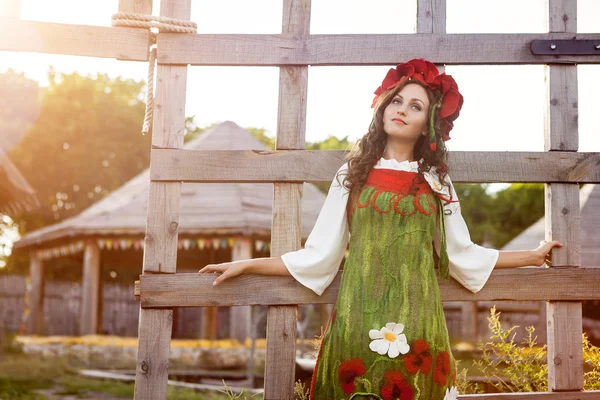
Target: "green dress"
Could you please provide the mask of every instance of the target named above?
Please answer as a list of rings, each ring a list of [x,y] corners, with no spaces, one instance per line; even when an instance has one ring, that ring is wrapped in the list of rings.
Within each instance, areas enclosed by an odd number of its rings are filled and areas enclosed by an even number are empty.
[[[310,399],[319,400],[342,399],[427,400],[456,398],[455,384],[456,368],[452,354],[438,285],[437,276],[448,277],[448,259],[445,247],[443,205],[423,177],[415,172],[373,168],[370,173],[364,188],[350,206],[350,240],[349,251],[344,265],[338,296],[323,337],[310,388]],[[439,260],[434,259],[433,241],[437,226],[441,226],[441,248]]]

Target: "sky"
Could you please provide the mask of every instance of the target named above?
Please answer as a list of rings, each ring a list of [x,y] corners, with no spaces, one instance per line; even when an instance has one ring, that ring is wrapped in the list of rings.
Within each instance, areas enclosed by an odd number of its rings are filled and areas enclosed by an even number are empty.
[[[544,151],[543,140],[545,102],[544,67],[540,65],[508,66],[489,66],[447,66],[445,71],[454,77],[465,99],[464,105],[447,144],[450,151]],[[199,127],[229,119],[244,127],[265,128],[274,136],[277,122],[278,67],[205,67],[195,66],[188,69],[186,115],[194,115]],[[371,104],[373,93],[391,66],[309,67],[306,140],[321,141],[331,135],[355,140],[365,133],[372,116]],[[312,0],[311,34],[390,33],[415,33],[416,0]],[[545,0],[447,0],[447,33],[543,33],[545,29]],[[281,33],[282,0],[229,0],[209,1],[193,0],[191,19],[198,24],[198,33],[247,33],[266,34]],[[147,63],[59,55],[1,52],[0,57],[0,72],[12,68],[45,85],[48,65],[60,72],[76,71],[84,75],[100,73],[142,80],[147,76]],[[21,18],[28,20],[110,26],[111,15],[117,11],[118,0],[21,0]],[[595,94],[600,92],[600,65],[578,66],[580,142],[579,151],[600,151],[598,104]],[[600,0],[578,0],[578,32],[600,33]],[[154,0],[154,14],[158,14],[160,1]],[[13,0],[0,0],[1,10]],[[232,99],[233,91],[241,94]]]

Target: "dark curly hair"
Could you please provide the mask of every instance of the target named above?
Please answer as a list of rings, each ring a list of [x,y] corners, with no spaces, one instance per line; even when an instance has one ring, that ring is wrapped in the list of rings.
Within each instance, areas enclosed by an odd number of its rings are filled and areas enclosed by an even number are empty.
[[[377,102],[374,109],[374,115],[367,133],[360,139],[356,143],[346,157],[348,168],[342,183],[350,192],[350,199],[354,199],[364,187],[369,173],[383,155],[387,141],[387,134],[384,130],[383,116],[385,108],[389,105],[396,94],[405,86],[409,84],[418,84],[426,90],[430,103],[428,113],[429,117],[432,108],[438,101],[440,96],[439,92],[435,92],[418,80],[409,80],[402,83],[395,88],[382,93]],[[446,162],[448,153],[446,147],[442,145],[441,124],[437,110],[434,119],[436,140],[437,146],[436,151],[431,150],[429,140],[429,134],[420,137],[415,145],[414,155],[417,160],[424,159],[419,168],[419,173],[414,179],[423,179],[422,173],[429,172],[432,167],[436,167],[436,172],[441,184],[449,187],[449,183],[445,180],[448,168]],[[430,118],[428,118],[426,132],[429,132]]]

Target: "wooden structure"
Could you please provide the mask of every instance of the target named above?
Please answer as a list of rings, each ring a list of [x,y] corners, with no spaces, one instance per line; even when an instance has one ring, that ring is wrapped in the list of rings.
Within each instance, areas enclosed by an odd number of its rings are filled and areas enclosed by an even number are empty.
[[[31,251],[32,269],[45,269],[54,257],[72,257],[72,253],[77,253],[78,262],[82,263],[83,278],[82,303],[79,309],[80,329],[69,334],[120,333],[112,331],[103,317],[104,309],[112,301],[102,297],[101,270],[106,275],[111,268],[116,274],[129,277],[133,291],[133,282],[138,276],[142,256],[150,181],[150,170],[145,170],[106,197],[74,217],[29,233],[15,243],[15,248]],[[180,271],[195,272],[206,264],[267,256],[271,230],[271,213],[273,198],[273,186],[266,183],[230,183],[193,183],[184,186],[181,191],[182,201],[180,207],[181,223],[178,228],[178,267]],[[266,151],[267,147],[234,122],[226,121],[211,128],[185,145],[185,149],[190,151],[245,150]],[[217,311],[213,306],[205,309],[179,309],[176,320],[187,320],[191,326],[185,328],[176,323],[172,333],[178,337],[200,337],[210,339],[217,339]],[[314,185],[306,183],[303,189],[305,195],[302,204],[302,238],[307,237],[325,200],[325,195]],[[233,307],[228,313],[230,321],[220,325],[231,327],[231,335],[242,342],[250,336],[250,307]],[[36,282],[31,296],[42,299],[31,306],[32,323],[37,318],[43,318],[48,326],[51,322],[48,314],[43,317],[45,291],[45,281]],[[43,334],[42,324],[31,323],[30,333]],[[137,330],[127,333],[135,336]]]
[[[13,215],[19,212],[30,210],[39,206],[39,202],[34,191],[29,184],[14,165],[8,158],[0,145],[0,214]]]
[[[534,55],[529,48],[533,40],[600,40],[600,34],[576,34],[577,1],[573,0],[548,0],[548,30],[547,34],[445,34],[446,0],[418,0],[417,34],[381,35],[309,35],[311,0],[283,0],[283,19],[281,35],[207,35],[162,33],[157,36],[158,62],[151,159],[149,203],[143,269],[139,290],[141,302],[135,397],[141,399],[166,397],[169,349],[173,307],[268,304],[267,357],[265,376],[265,399],[293,399],[296,317],[296,304],[334,302],[339,286],[339,276],[322,296],[315,295],[289,277],[245,276],[214,288],[210,276],[176,273],[177,246],[182,182],[274,182],[272,256],[300,247],[300,201],[303,181],[329,181],[343,161],[343,152],[304,151],[308,66],[393,64],[420,56],[438,64],[547,64],[548,112],[544,152],[454,152],[450,167],[454,182],[546,182],[546,239],[558,239],[566,246],[553,252],[553,268],[494,271],[485,288],[474,295],[453,281],[440,283],[443,300],[547,300],[549,393],[490,395],[463,395],[460,399],[595,399],[599,392],[581,392],[583,383],[581,299],[599,299],[600,274],[592,268],[581,268],[578,183],[600,183],[600,153],[578,153],[577,98],[577,63],[600,63],[600,55]],[[280,67],[279,111],[276,152],[183,150],[187,65],[274,65]],[[0,50],[35,51],[144,61],[148,59],[149,30],[95,27],[15,21],[0,25]],[[191,0],[161,0],[160,15],[182,20],[190,18]],[[120,0],[119,10],[151,15],[151,0]],[[16,33],[22,40],[12,40]]]

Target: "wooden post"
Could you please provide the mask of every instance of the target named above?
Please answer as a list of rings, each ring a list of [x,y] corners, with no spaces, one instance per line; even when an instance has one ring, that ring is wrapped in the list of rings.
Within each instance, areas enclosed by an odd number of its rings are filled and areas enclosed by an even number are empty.
[[[172,274],[176,272],[178,229],[179,221],[181,182],[150,182],[143,266],[143,274]],[[134,398],[140,400],[151,399],[166,399],[167,388],[169,355],[172,327],[172,309],[140,309],[138,353],[137,358],[135,394]],[[152,148],[183,148],[187,73],[187,65],[173,66],[157,64],[156,85],[152,140]],[[161,0],[160,15],[182,20],[190,20],[191,0]]]
[[[202,308],[201,337],[203,339],[215,340],[217,337],[217,333],[216,329],[218,322],[218,310],[216,306],[208,306]],[[209,252],[209,264],[214,264],[216,261],[216,252],[213,246],[212,248],[203,250]]]
[[[44,314],[43,310],[44,298],[44,268],[43,261],[38,256],[34,250],[30,254],[30,272],[31,286],[29,304],[30,302],[30,310],[28,327],[27,332],[30,334],[44,334]]]
[[[152,0],[119,0],[118,9],[119,12],[126,12],[142,14],[151,15],[152,13]]]
[[[100,249],[95,241],[88,241],[85,247],[83,261],[83,274],[82,297],[82,303],[80,313],[80,335],[98,334],[98,325],[100,294]]]
[[[549,387],[551,391],[576,391],[583,389],[582,328],[582,308],[580,302],[547,302],[547,326]],[[545,129],[545,151],[578,151],[578,116],[577,65],[551,65],[546,67],[546,76],[548,100],[547,104],[548,110]],[[562,248],[554,250],[552,256],[552,267],[577,267],[581,266],[580,251],[580,223],[579,184],[545,184],[546,240],[559,240],[563,244]],[[548,28],[550,32],[576,32],[577,2],[573,0],[549,0]]]
[[[269,306],[267,317],[267,346],[265,380],[265,400],[275,399],[279,400],[294,399],[297,306]],[[280,67],[278,122],[276,149],[290,149],[303,150],[305,146],[306,96],[308,83],[308,66]],[[271,256],[278,256],[288,251],[298,250],[301,246],[301,203],[303,183],[274,183],[273,214],[271,236]],[[309,34],[311,0],[283,0],[282,34],[297,37]]]
[[[252,323],[251,318],[252,314],[252,310],[250,306],[234,306],[230,308],[230,319],[229,323],[230,329],[230,338],[236,338],[241,344],[245,343],[246,338],[250,337],[250,331]],[[252,242],[250,239],[243,237],[237,237],[235,240],[235,244],[232,250],[232,261],[252,259]]]

